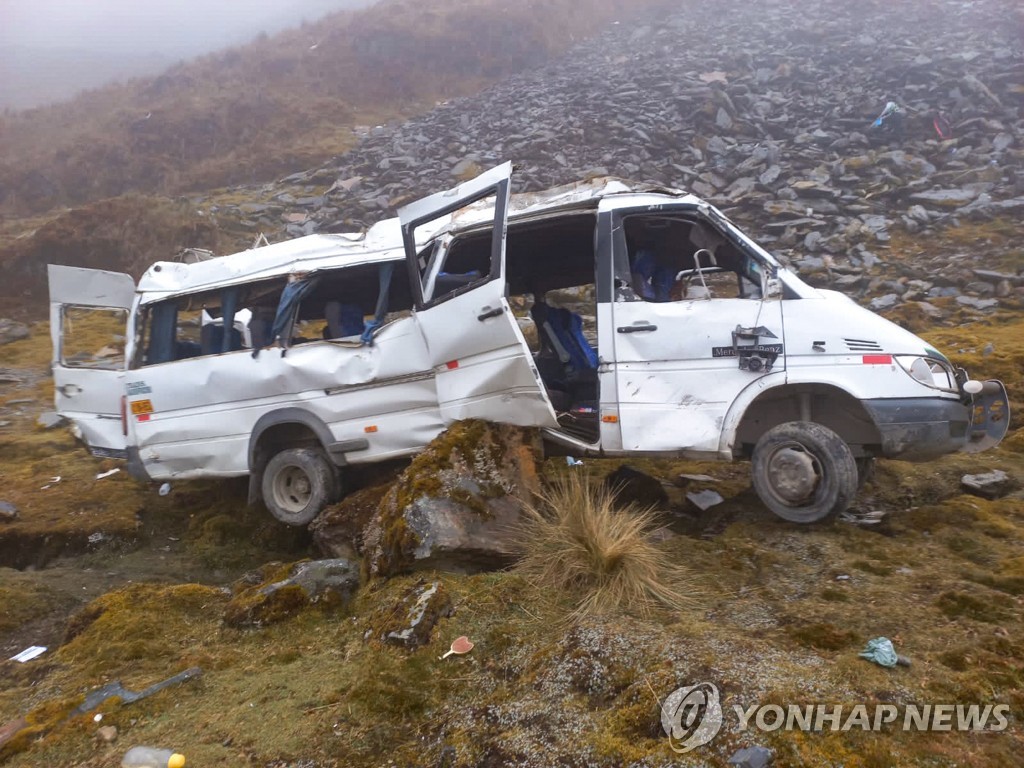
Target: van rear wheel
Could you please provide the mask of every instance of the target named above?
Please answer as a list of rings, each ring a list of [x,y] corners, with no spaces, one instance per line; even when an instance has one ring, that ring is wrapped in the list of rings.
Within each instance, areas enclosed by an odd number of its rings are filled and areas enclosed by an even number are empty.
[[[308,524],[329,504],[336,500],[339,493],[335,471],[321,450],[312,448],[288,448],[274,455],[265,468],[262,479],[262,495],[266,507],[276,519],[289,525],[298,526]]]
[[[764,433],[755,446],[752,458],[752,479],[757,494],[769,509],[783,519],[798,523],[812,523],[844,511],[855,498],[858,485],[858,468],[849,446],[833,431],[817,423],[798,421],[780,424]]]

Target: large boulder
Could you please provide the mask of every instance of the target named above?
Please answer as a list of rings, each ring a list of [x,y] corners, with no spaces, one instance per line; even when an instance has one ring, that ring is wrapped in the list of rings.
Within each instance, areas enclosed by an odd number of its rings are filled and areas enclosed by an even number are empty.
[[[514,526],[521,512],[520,500],[539,490],[536,463],[540,438],[535,430],[476,421],[455,423],[418,455],[382,498],[375,516],[364,530],[364,568],[368,576],[386,576],[418,569],[433,568],[466,572],[500,568],[510,563],[516,553]]]

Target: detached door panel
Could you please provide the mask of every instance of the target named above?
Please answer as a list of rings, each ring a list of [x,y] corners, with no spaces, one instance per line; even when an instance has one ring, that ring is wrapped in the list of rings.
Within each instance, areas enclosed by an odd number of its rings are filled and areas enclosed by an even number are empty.
[[[123,456],[126,446],[121,413],[125,364],[124,351],[127,315],[134,298],[135,286],[130,276],[125,274],[63,266],[49,265],[51,339],[53,346],[52,366],[55,390],[56,411],[72,422],[80,436],[94,454],[104,456]]]
[[[444,422],[475,418],[524,426],[558,426],[556,418],[521,330],[505,298],[505,247],[511,163],[493,169],[456,188],[416,202],[399,211],[410,278],[417,301],[415,317],[425,339],[430,360],[434,367],[441,415]],[[456,220],[480,222],[469,234],[449,234]],[[417,229],[438,236],[425,246],[417,244]],[[489,227],[484,213],[488,199],[493,199],[493,215]]]

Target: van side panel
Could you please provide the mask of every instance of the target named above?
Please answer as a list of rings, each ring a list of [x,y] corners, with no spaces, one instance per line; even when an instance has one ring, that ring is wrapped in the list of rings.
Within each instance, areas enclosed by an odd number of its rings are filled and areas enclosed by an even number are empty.
[[[396,321],[378,331],[374,346],[353,347],[326,341],[308,342],[286,350],[267,348],[254,357],[250,350],[193,358],[140,368],[129,373],[137,395],[129,395],[129,403],[148,399],[152,410],[132,416],[132,429],[140,460],[147,474],[154,479],[244,475],[249,472],[249,440],[256,423],[265,415],[284,408],[303,408],[325,424],[336,442],[367,439],[368,448],[345,457],[350,462],[370,461],[411,453],[444,429],[438,412],[434,373],[427,361],[421,334],[410,316]]]

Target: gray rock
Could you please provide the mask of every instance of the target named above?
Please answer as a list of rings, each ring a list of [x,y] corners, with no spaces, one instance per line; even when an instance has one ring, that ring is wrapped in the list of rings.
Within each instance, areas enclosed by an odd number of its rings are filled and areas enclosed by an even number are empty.
[[[515,529],[521,511],[520,500],[539,490],[535,462],[537,432],[516,427],[466,420],[452,425],[426,448],[389,489],[363,533],[365,563],[369,575],[389,576],[413,570],[433,568],[465,572],[502,568],[510,563],[519,549]]]
[[[967,493],[991,500],[1003,497],[1016,488],[1017,483],[1009,474],[1001,470],[994,470],[983,474],[965,475],[961,478],[961,487]]]
[[[981,310],[989,309],[998,306],[998,299],[982,299],[969,296],[956,296],[957,304],[970,307],[974,309]]]
[[[444,586],[438,580],[425,584],[419,584],[407,592],[395,607],[388,612],[390,619],[382,631],[382,640],[409,648],[415,648],[429,643],[433,629],[439,619],[451,615],[453,608],[451,600]]]
[[[12,503],[5,501],[0,501],[0,521],[6,522],[10,522],[18,518],[19,513],[17,507]]]
[[[360,566],[351,560],[340,559],[305,561],[294,564],[281,579],[280,571],[286,567],[279,563],[269,563],[259,570],[245,575],[233,587],[233,597],[224,608],[224,621],[231,626],[258,626],[282,620],[313,604],[328,608],[346,606],[360,586]]]
[[[30,332],[28,327],[24,324],[10,319],[0,318],[0,345],[4,345],[9,343],[27,338]]]
[[[944,208],[957,208],[966,205],[975,199],[979,194],[977,190],[965,188],[957,189],[942,189],[916,193],[909,196],[912,202]]]
[[[870,302],[869,307],[871,310],[876,312],[891,309],[900,303],[900,296],[895,293],[890,293],[877,297]]]
[[[752,747],[746,747],[738,750],[727,760],[728,764],[741,768],[765,768],[773,762],[774,753],[770,749],[760,746],[754,746]]]

